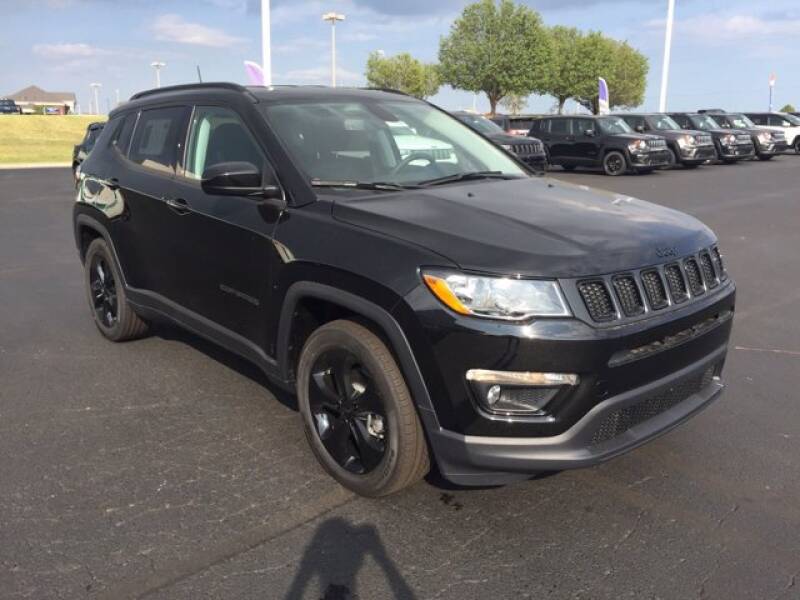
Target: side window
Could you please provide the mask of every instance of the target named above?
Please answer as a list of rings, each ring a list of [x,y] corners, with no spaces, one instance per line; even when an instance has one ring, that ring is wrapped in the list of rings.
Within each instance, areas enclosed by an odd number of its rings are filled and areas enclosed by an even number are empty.
[[[758,125],[763,125],[768,124],[766,120],[762,115],[750,114],[751,115],[747,115],[752,121]]]
[[[171,107],[146,110],[141,113],[134,135],[129,156],[130,160],[143,166],[165,173],[174,174],[177,160],[177,150],[179,139],[184,127],[184,123],[187,111],[186,107]]]
[[[576,136],[585,136],[585,132],[588,130],[596,130],[597,126],[595,122],[591,120],[585,119],[572,119],[572,134]]]
[[[550,133],[557,135],[569,135],[570,131],[570,119],[560,118],[558,119],[552,119],[550,122]]]
[[[265,158],[249,131],[236,113],[229,109],[217,107],[201,107],[197,106],[192,121],[185,162],[185,174],[187,178],[198,180],[202,179],[204,171],[209,167],[217,164],[229,162],[248,162],[263,170]]]
[[[113,148],[124,156],[126,156],[130,145],[131,135],[136,122],[137,113],[130,113],[125,116],[121,127],[118,127],[114,133],[111,140],[111,146]]]
[[[689,125],[691,125],[686,117],[682,115],[672,115],[673,118],[678,124],[682,129],[694,129]]]
[[[784,127],[792,127],[792,122],[791,124],[788,120],[781,118],[781,126]]]

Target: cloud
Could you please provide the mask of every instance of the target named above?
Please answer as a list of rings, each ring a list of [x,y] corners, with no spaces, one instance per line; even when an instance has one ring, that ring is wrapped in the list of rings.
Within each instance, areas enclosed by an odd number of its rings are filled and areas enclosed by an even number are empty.
[[[243,38],[232,36],[221,30],[213,28],[197,23],[186,22],[181,16],[174,14],[166,14],[157,18],[151,28],[155,35],[157,40],[174,42],[184,44],[221,48],[235,45],[244,41]]]
[[[330,65],[319,65],[321,66],[311,68],[290,70],[284,73],[276,73],[275,78],[279,83],[286,84],[317,84],[328,85],[330,82]],[[349,85],[362,84],[364,81],[364,76],[360,73],[355,72],[337,65],[337,83],[340,85]]]
[[[61,43],[59,44],[35,44],[33,47],[34,54],[49,59],[75,59],[96,57],[111,54],[111,51],[99,48],[83,43]]]

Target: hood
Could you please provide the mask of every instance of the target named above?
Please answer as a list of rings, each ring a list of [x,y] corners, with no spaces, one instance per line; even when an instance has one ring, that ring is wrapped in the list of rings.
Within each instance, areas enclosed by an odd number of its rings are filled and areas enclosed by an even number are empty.
[[[681,136],[687,135],[694,136],[708,134],[711,132],[705,132],[700,130],[684,129],[670,129],[668,130],[658,130],[658,133],[656,135],[665,137],[669,139],[676,139]]]
[[[607,135],[607,137],[625,140],[632,140],[630,141],[639,140],[649,140],[664,139],[662,135],[643,133],[634,132],[632,133],[600,134],[603,135]]]
[[[497,144],[514,145],[538,142],[541,140],[528,136],[511,135],[506,133],[495,133],[487,135],[490,140]]]
[[[518,180],[468,182],[405,192],[337,198],[332,211],[337,219],[422,246],[449,259],[464,269],[494,273],[566,278],[610,273],[665,262],[664,255],[679,256],[692,253],[715,242],[714,235],[705,225],[688,215],[630,197],[546,178],[527,178]]]

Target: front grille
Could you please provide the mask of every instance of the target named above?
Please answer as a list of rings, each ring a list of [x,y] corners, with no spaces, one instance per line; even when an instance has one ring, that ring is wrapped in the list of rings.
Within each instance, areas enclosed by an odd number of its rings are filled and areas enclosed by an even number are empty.
[[[684,261],[684,266],[690,290],[693,295],[696,296],[703,294],[705,290],[702,277],[697,262],[694,258],[689,258]]]
[[[703,252],[699,255],[700,261],[700,265],[704,279],[708,288],[715,288],[719,283],[717,279],[711,257],[708,252]]]
[[[515,154],[521,155],[536,154],[540,154],[543,149],[542,144],[538,142],[529,142],[531,143],[514,144],[510,147]]]
[[[666,143],[664,139],[648,139],[647,142],[649,148],[658,150],[666,148]]]
[[[736,134],[736,141],[741,144],[747,144],[752,143],[752,140],[749,134]]]
[[[668,300],[662,279],[657,270],[649,270],[641,274],[642,283],[650,306],[655,310],[663,308],[668,305]]]
[[[632,275],[625,275],[614,278],[613,284],[621,309],[626,316],[635,316],[643,313],[645,309],[644,303],[634,278]]]
[[[668,388],[660,391],[631,405],[619,409],[608,415],[594,433],[591,442],[593,446],[613,439],[634,427],[651,419],[676,406],[694,394],[699,392],[705,388],[712,382],[716,366],[711,366],[702,373],[687,376],[676,382]]]
[[[713,144],[712,137],[713,136],[707,135],[697,135],[696,137],[695,135],[696,144],[699,145],[709,145]]]
[[[688,290],[679,265],[675,263],[665,266],[665,274],[670,294],[675,303],[680,303],[688,299]]]
[[[719,247],[713,247],[712,250],[713,258],[716,265],[720,280],[726,280],[727,276],[724,265],[722,256],[718,248]]]
[[[599,322],[611,320],[615,318],[616,314],[610,294],[607,287],[603,281],[585,281],[578,284],[578,289],[587,308],[592,319]]]

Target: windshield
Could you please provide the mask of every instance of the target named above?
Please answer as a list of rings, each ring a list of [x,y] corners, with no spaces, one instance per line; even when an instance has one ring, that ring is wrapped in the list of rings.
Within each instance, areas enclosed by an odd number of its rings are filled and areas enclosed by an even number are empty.
[[[480,115],[474,115],[460,114],[457,118],[477,131],[486,135],[496,134],[505,132],[502,128],[492,121]]]
[[[283,104],[265,104],[262,109],[267,120],[296,164],[304,171],[312,184],[348,182],[414,185],[440,178],[480,172],[491,172],[494,176],[527,177],[528,173],[503,151],[454,118],[423,102],[407,100],[359,98],[314,102],[294,102]]]
[[[655,115],[657,116],[648,117],[648,121],[651,127],[656,130],[677,130],[682,128],[670,116],[666,115]]]
[[[706,130],[719,129],[720,125],[712,118],[708,115],[704,114],[700,114],[698,115],[690,115],[690,119],[694,127],[701,130]]]
[[[631,127],[622,119],[618,117],[602,117],[597,120],[600,128],[603,133],[610,134],[632,133],[633,131]]]
[[[741,114],[727,114],[723,115],[715,115],[715,121],[725,128],[737,128],[742,129],[753,128],[757,126],[746,116]]]

